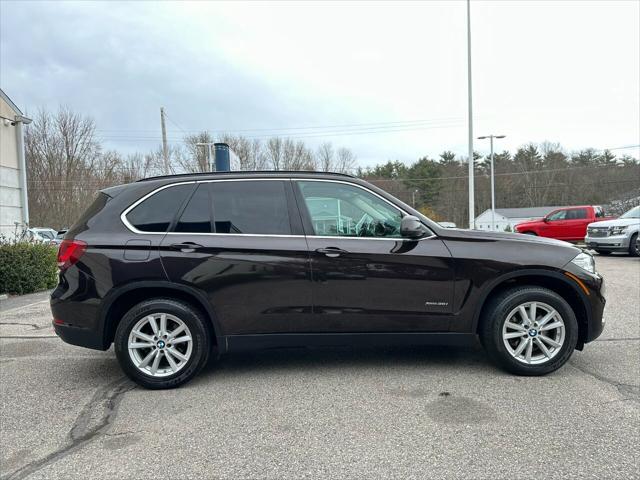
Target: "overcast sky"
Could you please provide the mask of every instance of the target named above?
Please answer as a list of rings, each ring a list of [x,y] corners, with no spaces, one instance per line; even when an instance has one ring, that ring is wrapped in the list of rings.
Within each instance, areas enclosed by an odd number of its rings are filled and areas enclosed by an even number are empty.
[[[167,108],[170,143],[179,143],[185,131],[240,132],[249,136],[287,135],[302,138],[313,146],[325,140],[354,150],[362,166],[397,158],[409,162],[423,155],[436,156],[446,148],[466,156],[467,134],[466,2],[459,1],[412,3],[264,3],[46,2],[0,1],[0,86],[23,111],[32,114],[40,107],[55,109],[60,103],[94,118],[105,146],[126,152],[150,150],[160,144],[159,107]],[[508,135],[498,146],[513,150],[525,142],[558,141],[569,150],[587,147],[612,148],[640,144],[640,1],[514,1],[472,1],[474,131],[478,135],[493,133]],[[639,157],[639,148],[615,150]],[[489,144],[476,142],[476,150],[486,152]]]

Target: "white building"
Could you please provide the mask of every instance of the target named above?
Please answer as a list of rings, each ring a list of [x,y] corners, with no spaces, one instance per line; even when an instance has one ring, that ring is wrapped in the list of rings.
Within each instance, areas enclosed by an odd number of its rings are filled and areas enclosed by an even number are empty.
[[[29,222],[27,192],[26,167],[24,149],[24,132],[23,125],[28,124],[32,121],[24,116],[20,110],[0,88],[0,236],[7,238],[13,238],[16,233],[20,234]]]
[[[564,207],[554,206],[546,207],[518,208],[500,208],[495,210],[495,231],[514,231],[514,227],[519,223],[542,218],[553,211]],[[491,209],[487,209],[483,213],[476,217],[475,221],[476,229],[485,230],[492,230],[492,214]]]

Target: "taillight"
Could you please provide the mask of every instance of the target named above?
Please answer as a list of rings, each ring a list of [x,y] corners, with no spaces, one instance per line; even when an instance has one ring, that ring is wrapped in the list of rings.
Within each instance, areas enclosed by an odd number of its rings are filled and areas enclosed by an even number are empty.
[[[63,240],[60,245],[57,257],[57,263],[60,270],[65,270],[74,264],[79,260],[86,250],[87,246],[86,242],[78,240]]]

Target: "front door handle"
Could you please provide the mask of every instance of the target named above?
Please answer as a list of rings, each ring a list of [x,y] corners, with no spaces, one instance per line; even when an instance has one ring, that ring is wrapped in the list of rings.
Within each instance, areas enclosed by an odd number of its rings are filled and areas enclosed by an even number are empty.
[[[200,248],[203,248],[203,246],[192,242],[186,242],[182,243],[170,244],[173,249],[179,250],[184,253],[192,253],[196,250]]]
[[[328,247],[326,248],[319,248],[315,250],[318,253],[323,254],[328,257],[333,258],[339,257],[340,255],[348,253],[348,251],[341,249],[337,247]]]

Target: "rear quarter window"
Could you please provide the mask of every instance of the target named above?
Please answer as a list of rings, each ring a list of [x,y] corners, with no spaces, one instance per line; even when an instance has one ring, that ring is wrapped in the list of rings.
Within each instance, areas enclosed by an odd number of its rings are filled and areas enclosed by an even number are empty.
[[[130,210],[126,215],[127,221],[136,229],[142,232],[157,233],[162,233],[167,231],[179,209],[193,190],[195,186],[194,184],[185,184],[167,187],[155,193]]]

